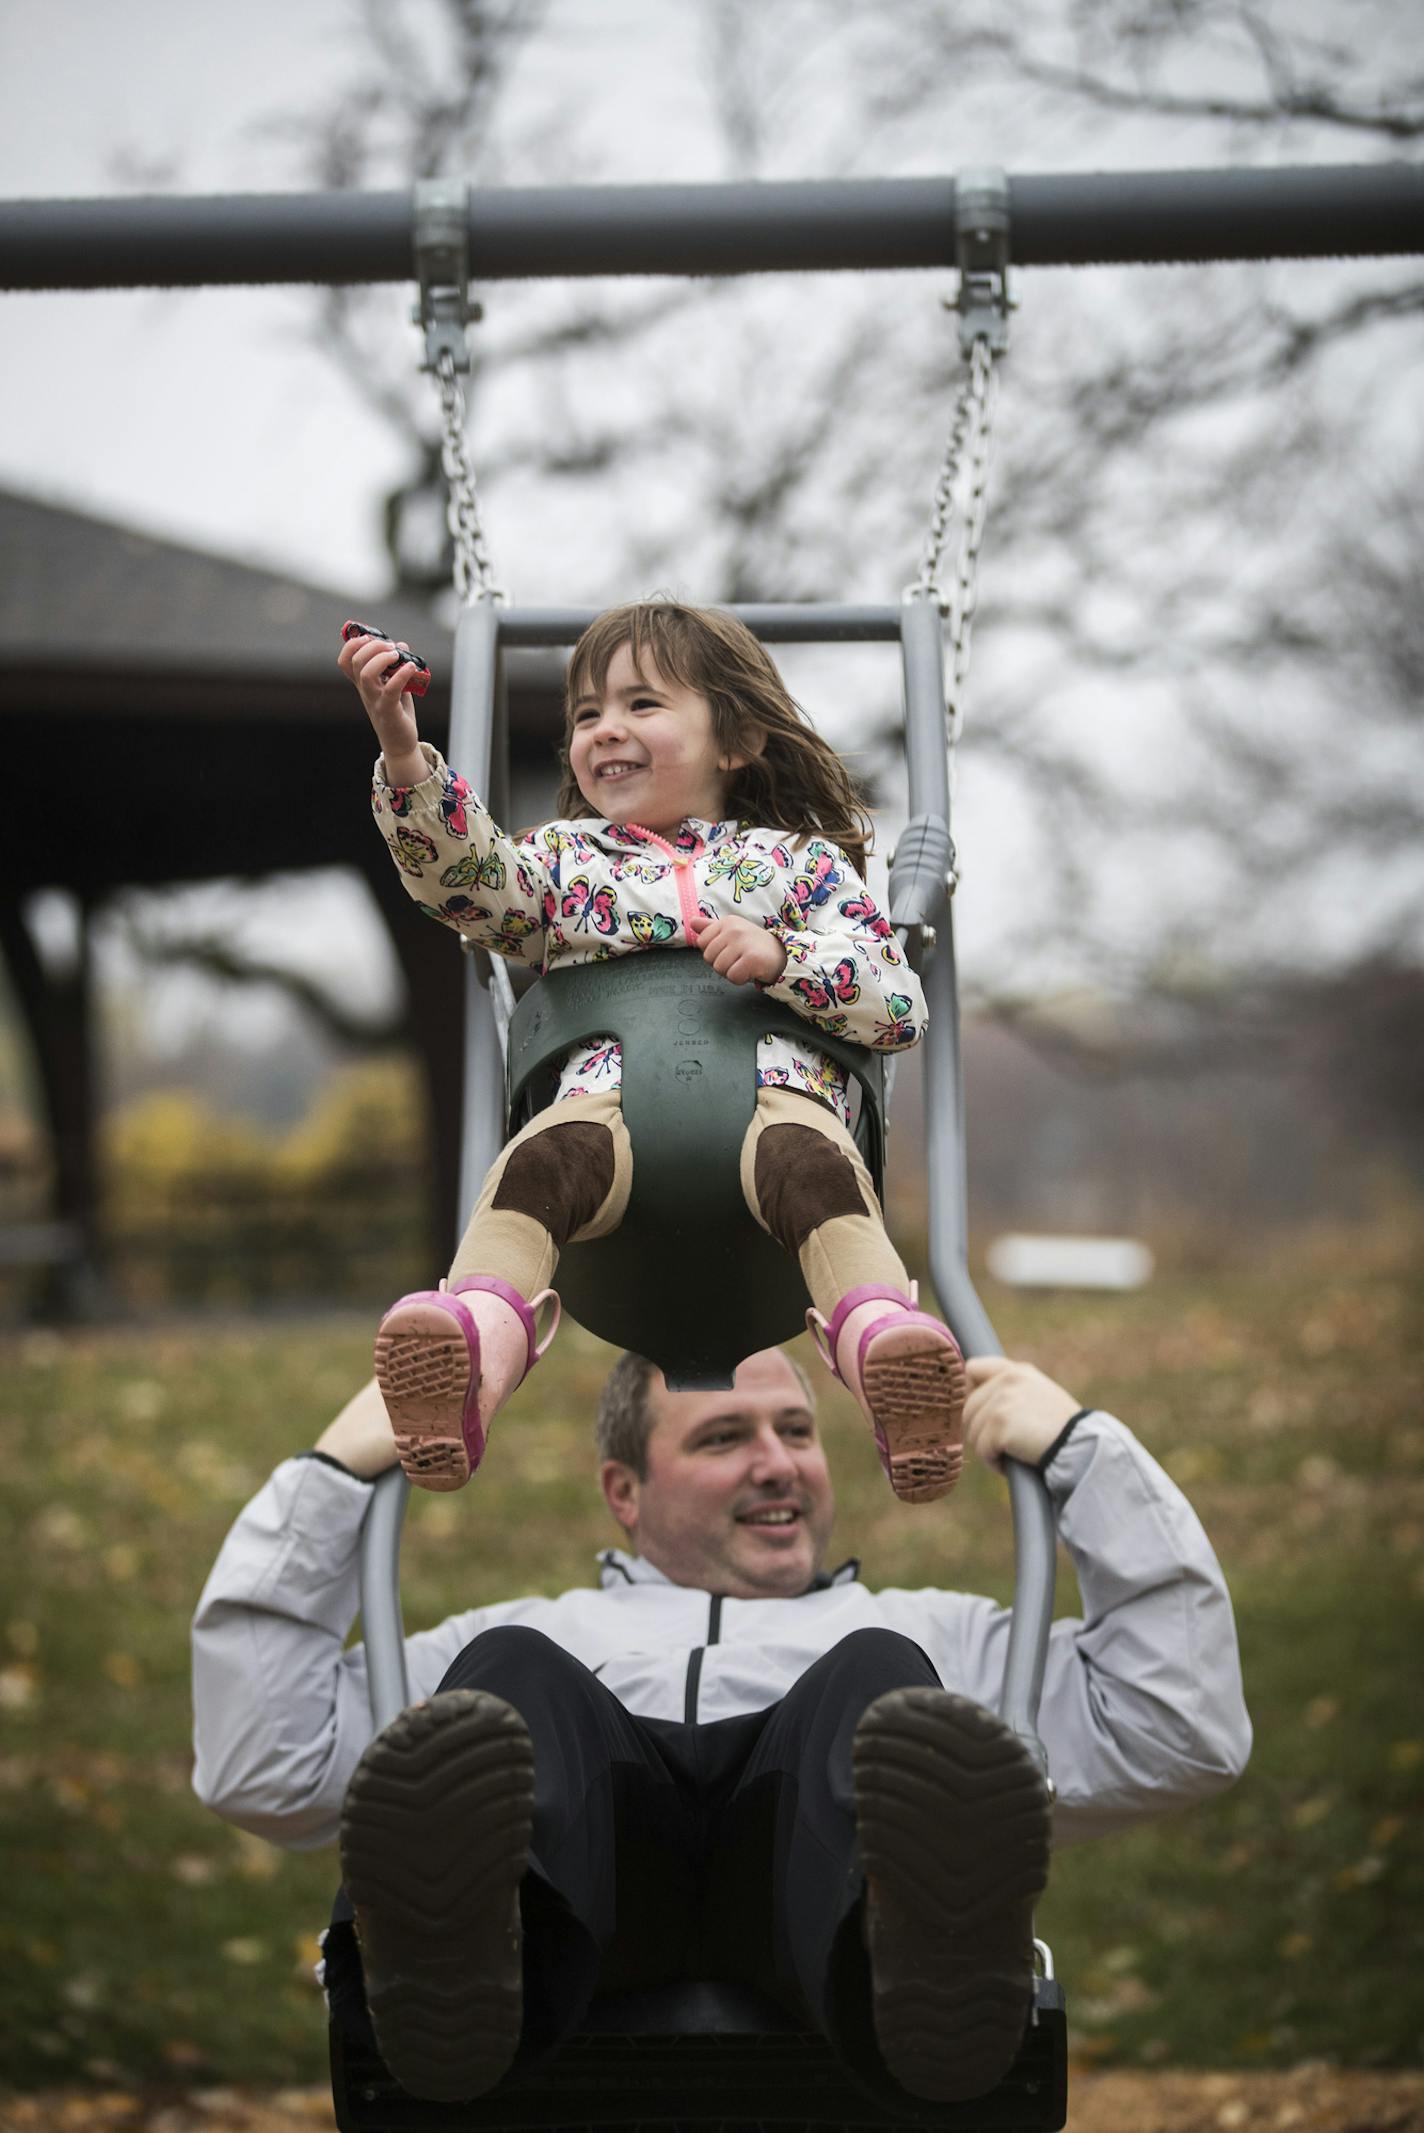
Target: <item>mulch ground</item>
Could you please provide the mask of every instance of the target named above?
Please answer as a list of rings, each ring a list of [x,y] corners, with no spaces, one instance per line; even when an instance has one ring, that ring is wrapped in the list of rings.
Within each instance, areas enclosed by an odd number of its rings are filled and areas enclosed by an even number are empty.
[[[1078,2074],[1072,2084],[1068,2133],[1424,2133],[1424,2072],[1357,2073],[1307,2063],[1288,2072],[1108,2072]],[[212,2089],[179,2094],[59,2091],[0,2098],[0,2133],[211,2133],[311,2133],[333,2126],[330,2094],[323,2089],[268,2092]]]

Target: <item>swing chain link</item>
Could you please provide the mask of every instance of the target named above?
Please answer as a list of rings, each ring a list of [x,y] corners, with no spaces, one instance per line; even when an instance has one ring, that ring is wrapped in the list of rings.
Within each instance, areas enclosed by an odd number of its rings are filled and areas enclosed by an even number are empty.
[[[469,326],[482,318],[482,308],[470,298],[468,244],[469,188],[459,180],[437,177],[416,181],[413,206],[414,253],[419,296],[411,320],[424,331],[425,357],[421,370],[434,375],[440,396],[443,428],[441,463],[448,489],[446,520],[453,544],[453,575],[456,590],[464,607],[484,599],[503,603],[508,597],[496,584],[486,545],[479,498],[468,451],[465,402],[457,374],[470,371]]]
[[[958,311],[960,348],[970,367],[961,389],[935,490],[917,578],[905,590],[905,599],[933,599],[949,622],[949,664],[946,717],[952,779],[955,747],[963,722],[965,689],[977,600],[977,573],[987,509],[987,471],[997,377],[994,360],[1008,351],[1008,316],[1015,303],[1009,288],[1010,196],[1008,181],[1001,169],[977,167],[959,174],[955,191],[956,248],[960,274],[959,292],[945,307]],[[947,597],[940,581],[941,558],[948,538],[955,496],[967,463],[966,493],[954,587]]]
[[[951,746],[958,740],[963,721],[965,688],[977,601],[978,563],[987,514],[987,476],[994,404],[998,380],[989,343],[981,338],[973,343],[970,393],[974,406],[969,463],[969,489],[952,604],[950,631],[950,665],[947,710],[948,735]]]
[[[509,595],[496,584],[485,538],[480,501],[467,446],[465,401],[456,373],[455,359],[449,350],[442,351],[434,367],[441,401],[443,428],[441,460],[449,491],[446,516],[453,543],[453,569],[455,586],[463,606],[484,600],[505,604]]]
[[[942,553],[949,534],[953,502],[966,443],[983,427],[992,357],[987,339],[975,339],[970,354],[970,372],[960,391],[934,494],[917,577],[905,589],[903,598],[938,598],[942,611],[949,612],[939,576]],[[982,467],[978,531],[982,536]]]

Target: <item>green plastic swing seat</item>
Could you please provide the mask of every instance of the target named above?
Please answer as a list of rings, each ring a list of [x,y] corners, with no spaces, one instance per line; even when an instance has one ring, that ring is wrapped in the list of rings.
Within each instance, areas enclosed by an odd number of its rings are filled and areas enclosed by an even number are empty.
[[[589,1330],[658,1364],[673,1389],[726,1389],[744,1356],[793,1338],[804,1329],[807,1299],[799,1268],[753,1219],[739,1188],[739,1156],[756,1101],[756,1053],[759,1037],[772,1030],[810,1043],[849,1070],[862,1095],[854,1133],[878,1195],[882,1193],[884,1157],[884,1060],[863,1047],[823,1035],[793,1010],[755,990],[726,983],[692,950],[657,950],[550,972],[527,990],[514,1011],[508,1037],[508,1120],[511,1133],[551,1099],[557,1062],[578,1044],[608,1034],[622,1045],[622,1108],[634,1151],[629,1209],[619,1230],[603,1240],[565,1247],[555,1280],[566,1309]]]

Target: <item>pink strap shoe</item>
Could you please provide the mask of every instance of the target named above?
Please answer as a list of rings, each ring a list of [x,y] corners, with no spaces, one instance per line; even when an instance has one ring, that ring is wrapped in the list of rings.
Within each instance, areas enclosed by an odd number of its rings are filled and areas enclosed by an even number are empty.
[[[881,1462],[896,1495],[904,1502],[927,1503],[947,1494],[957,1483],[963,1466],[963,1410],[968,1386],[962,1356],[948,1328],[939,1320],[917,1309],[917,1284],[907,1293],[867,1283],[852,1290],[840,1300],[829,1323],[814,1307],[807,1312],[807,1326],[814,1344],[833,1375],[846,1384],[872,1425]],[[870,1319],[860,1331],[855,1354],[843,1372],[837,1360],[840,1337],[850,1316],[864,1305],[882,1300],[901,1307]]]
[[[452,1289],[415,1292],[400,1299],[384,1316],[375,1341],[375,1372],[393,1429],[401,1464],[411,1484],[439,1492],[462,1488],[483,1459],[489,1422],[551,1343],[562,1311],[557,1295],[549,1288],[527,1302],[513,1286],[494,1276],[464,1276]],[[535,1313],[544,1302],[553,1304],[553,1315],[542,1341],[536,1341]]]

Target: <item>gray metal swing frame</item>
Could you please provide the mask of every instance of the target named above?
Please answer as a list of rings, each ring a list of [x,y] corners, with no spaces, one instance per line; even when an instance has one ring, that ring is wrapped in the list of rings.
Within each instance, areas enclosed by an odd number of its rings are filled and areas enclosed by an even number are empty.
[[[915,882],[915,918],[900,923],[916,940],[929,1017],[928,1036],[901,1068],[912,1071],[917,1056],[924,1078],[930,1269],[939,1303],[967,1355],[1003,1353],[969,1271],[960,1020],[950,881]],[[909,821],[943,826],[943,849],[950,850],[951,784],[945,738],[943,631],[938,599],[913,596],[897,606],[739,606],[732,611],[767,643],[898,642],[902,656]],[[499,811],[505,768],[499,753],[505,717],[501,654],[506,647],[570,645],[594,617],[596,610],[508,608],[486,599],[465,607],[457,624],[451,697],[450,758]],[[1057,1534],[1047,1488],[1038,1473],[1012,1460],[1007,1465],[1015,1544],[1015,1589],[999,1713],[1048,1770],[1036,1720],[1053,1609]],[[361,1605],[373,1728],[386,1726],[409,1702],[399,1584],[399,1547],[409,1485],[398,1468],[376,1482],[361,1538]],[[483,1177],[504,1142],[505,1038],[510,1000],[508,973],[480,951],[465,958],[466,1097],[461,1150],[461,1205],[473,1205]]]
[[[958,729],[957,707],[946,723],[945,610],[935,571],[970,403],[987,389],[987,361],[1006,346],[1008,212],[1002,173],[963,174],[957,199],[961,345],[972,368],[940,480],[920,574],[897,607],[741,606],[737,616],[768,643],[898,642],[901,658],[910,815],[891,869],[890,919],[922,972],[932,1031],[922,1055],[928,1142],[931,1271],[940,1302],[967,1353],[998,1352],[998,1342],[969,1276],[958,995],[954,950],[950,751]],[[461,612],[454,647],[449,750],[499,816],[507,815],[508,711],[501,654],[512,646],[571,646],[594,618],[594,610],[510,610],[495,585],[484,543],[455,373],[463,368],[469,263],[461,188],[435,180],[418,189],[416,252],[427,367],[440,381]],[[723,2117],[741,2080],[760,2120],[784,2117],[787,2098],[762,2100],[785,2074],[788,2051],[810,2052],[796,2079],[819,2124],[844,2121],[839,2078],[818,2039],[798,2034],[783,2012],[735,1988],[691,1980],[621,1999],[596,1998],[556,2071],[512,2103],[519,2122],[574,2100],[575,2116],[645,2110],[650,2051],[675,2044],[681,2076],[710,2048],[705,2074]],[[462,1120],[459,1204],[468,1206],[510,1129],[518,1090],[547,1041],[536,1035],[554,1009],[535,990],[517,1010],[509,970],[499,958],[471,949],[465,976],[466,1098]],[[1053,1608],[1057,1532],[1042,1476],[1009,1462],[1017,1577],[999,1708],[1047,1775],[1047,1758],[1036,1724]],[[396,1470],[377,1483],[362,1535],[361,1592],[373,1725],[387,1724],[408,1700],[399,1588],[399,1539],[409,1489]],[[934,2113],[935,2124],[1062,2125],[1067,2112],[1064,2005],[1047,1946],[1039,1941],[1031,2019],[1013,2066],[995,2091],[962,2111]],[[674,1188],[676,1234],[687,1210],[662,1143],[671,1119],[663,1077],[649,1074],[640,1036],[631,1059],[635,1116],[652,1132],[648,1234],[663,1235]],[[333,2030],[331,2071],[339,2122],[358,2133],[408,2120],[377,2067],[360,2065]],[[667,1321],[655,1351],[673,1383],[716,1383],[738,1354],[698,1324]],[[982,431],[953,632],[955,693],[963,674],[982,509]],[[863,1084],[861,1128],[883,1149],[889,1081],[882,1061],[845,1060]],[[567,1277],[595,1329],[611,1333],[601,1274],[572,1260],[597,1259],[597,1246],[572,1255]],[[715,1264],[744,1264],[714,1195],[702,1212],[717,1236]],[[612,971],[609,1003],[582,1001],[574,1016],[612,1014],[620,980]],[[745,1334],[748,1350],[786,1336],[770,1320]],[[719,1079],[718,1134],[740,1107]],[[742,2075],[730,2077],[725,2052],[732,2039],[748,2057]],[[663,967],[656,980],[677,990],[697,980]],[[627,1320],[616,1336],[642,1346],[650,1335]]]

